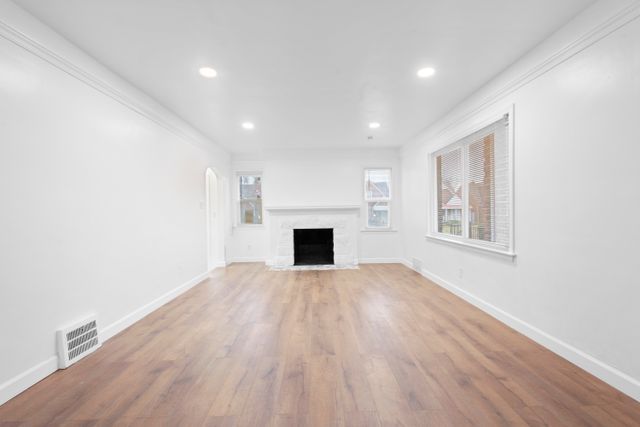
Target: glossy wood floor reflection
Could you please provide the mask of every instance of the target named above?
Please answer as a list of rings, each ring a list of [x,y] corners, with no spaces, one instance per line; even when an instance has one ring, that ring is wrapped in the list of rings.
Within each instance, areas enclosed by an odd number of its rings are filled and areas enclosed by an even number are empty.
[[[66,370],[57,372],[0,408],[0,425],[57,426],[117,425],[122,426],[267,426],[327,426],[430,425],[437,426],[496,425],[611,426],[640,424],[640,405],[401,265],[364,265],[360,270],[272,272],[260,264],[236,264],[214,273],[208,280],[110,340],[99,351]]]

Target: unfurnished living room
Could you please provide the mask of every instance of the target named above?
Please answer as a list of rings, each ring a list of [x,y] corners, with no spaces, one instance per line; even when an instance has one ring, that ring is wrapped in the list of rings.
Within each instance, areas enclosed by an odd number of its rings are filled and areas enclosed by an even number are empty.
[[[640,0],[0,0],[0,427],[33,426],[640,426],[640,205]]]

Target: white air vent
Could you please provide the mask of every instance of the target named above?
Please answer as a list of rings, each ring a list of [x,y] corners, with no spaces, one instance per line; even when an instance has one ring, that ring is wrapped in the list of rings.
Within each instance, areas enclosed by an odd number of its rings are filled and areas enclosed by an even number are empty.
[[[60,370],[66,368],[77,361],[96,350],[101,344],[99,338],[96,316],[92,316],[74,324],[74,325],[57,331],[57,338],[59,366]]]
[[[412,257],[412,267],[414,270],[418,272],[422,272],[422,261],[419,259],[414,257],[413,259]]]

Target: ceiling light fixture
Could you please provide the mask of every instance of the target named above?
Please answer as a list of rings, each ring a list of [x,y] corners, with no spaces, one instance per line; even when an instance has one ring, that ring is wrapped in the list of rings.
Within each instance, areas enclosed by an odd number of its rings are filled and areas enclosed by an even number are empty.
[[[243,128],[249,130],[254,129],[255,126],[254,125],[252,122],[243,122],[242,125]]]
[[[380,128],[381,124],[377,122],[372,122],[370,123],[369,124],[369,128],[374,129]]]
[[[435,69],[430,67],[426,67],[428,68],[423,68],[419,70],[418,69],[417,75],[418,77],[423,78],[427,78],[433,76],[435,73]]]
[[[217,71],[214,69],[210,67],[203,67],[199,69],[200,76],[201,75],[206,78],[215,78],[217,75]]]

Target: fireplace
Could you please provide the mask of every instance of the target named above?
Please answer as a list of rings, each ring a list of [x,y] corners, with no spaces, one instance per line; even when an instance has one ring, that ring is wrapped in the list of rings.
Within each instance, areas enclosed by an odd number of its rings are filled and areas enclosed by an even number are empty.
[[[328,205],[326,206],[266,206],[267,220],[270,230],[270,256],[266,263],[275,267],[284,267],[293,266],[297,262],[294,258],[294,230],[321,229],[332,229],[333,249],[333,258],[329,262],[339,267],[358,265],[357,252],[360,205]]]
[[[294,251],[294,265],[319,265],[334,264],[334,249],[333,228],[313,228],[309,229],[293,229]]]

